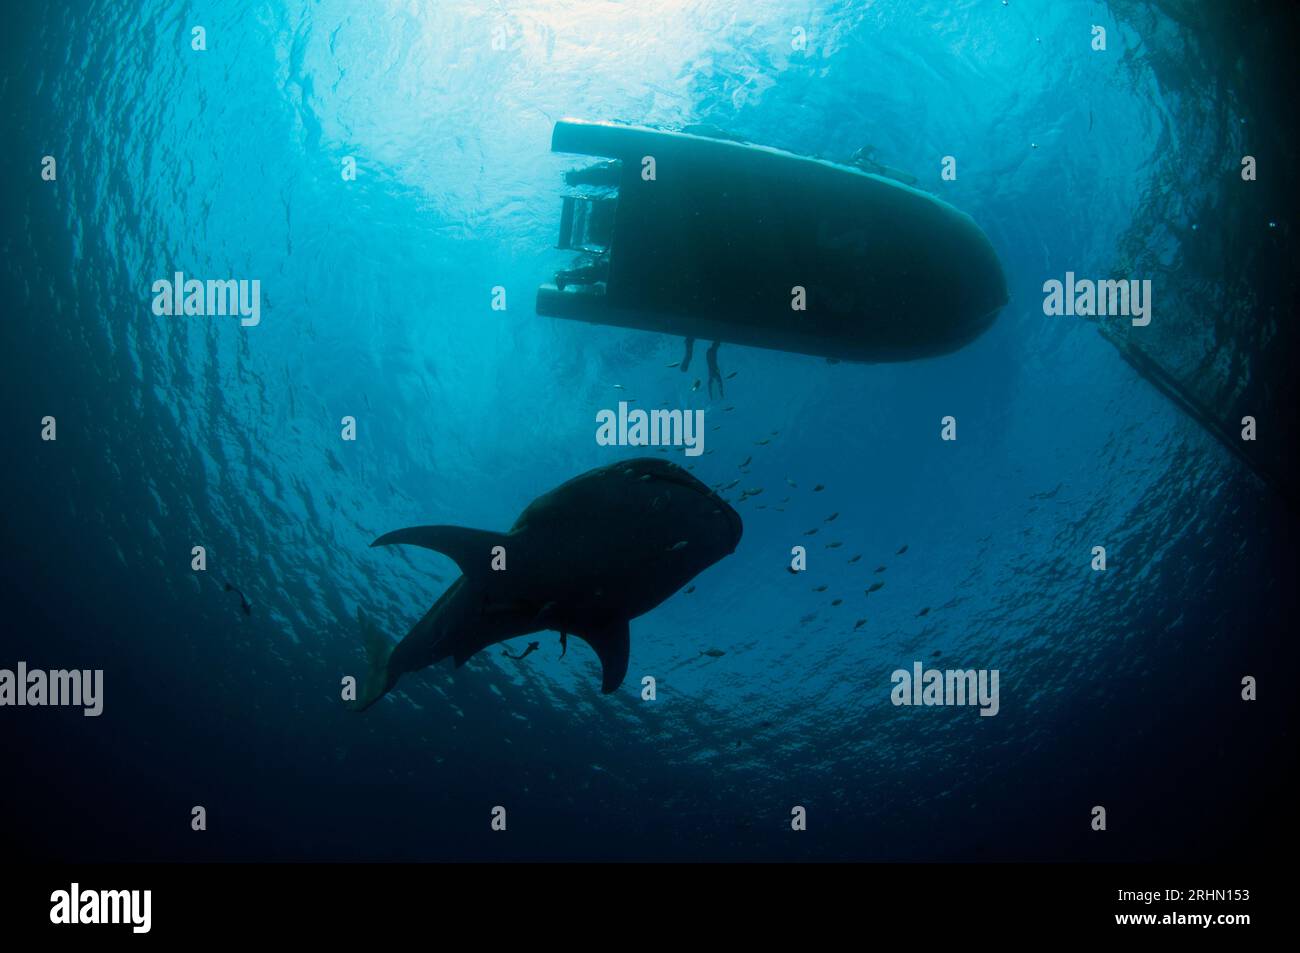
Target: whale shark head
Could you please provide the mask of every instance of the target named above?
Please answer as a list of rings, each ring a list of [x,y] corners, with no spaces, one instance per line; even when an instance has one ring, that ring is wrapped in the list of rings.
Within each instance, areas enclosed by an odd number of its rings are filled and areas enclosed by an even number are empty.
[[[651,499],[662,499],[657,492],[660,488],[673,487],[699,499],[695,505],[699,531],[707,531],[710,542],[719,549],[717,559],[734,552],[743,534],[743,524],[740,516],[730,504],[684,468],[670,461],[653,458],[637,458],[621,465],[624,473],[642,485],[635,489],[649,494]]]

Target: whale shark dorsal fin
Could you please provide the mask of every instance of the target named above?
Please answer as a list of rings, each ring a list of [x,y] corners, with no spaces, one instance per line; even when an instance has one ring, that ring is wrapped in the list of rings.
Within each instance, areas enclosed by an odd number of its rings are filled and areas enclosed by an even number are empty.
[[[608,694],[618,689],[625,678],[629,663],[630,647],[630,634],[627,620],[618,620],[599,626],[587,625],[571,633],[592,645],[602,664],[602,693]]]
[[[419,546],[439,552],[453,559],[466,577],[483,576],[490,567],[493,547],[508,545],[508,534],[447,525],[409,527],[385,534],[371,543],[372,547],[398,544]]]

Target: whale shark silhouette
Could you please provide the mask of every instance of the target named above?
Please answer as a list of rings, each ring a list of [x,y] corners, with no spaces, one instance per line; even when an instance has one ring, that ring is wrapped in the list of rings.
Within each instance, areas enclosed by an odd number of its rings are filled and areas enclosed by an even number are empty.
[[[410,527],[383,535],[370,545],[409,544],[442,552],[457,563],[462,573],[397,645],[385,637],[357,609],[369,665],[364,687],[351,709],[363,712],[393,688],[401,675],[452,657],[457,668],[473,655],[494,643],[544,630],[559,631],[564,648],[571,633],[594,648],[602,667],[602,693],[612,693],[623,683],[630,659],[629,621],[655,608],[706,568],[734,551],[742,535],[742,520],[732,507],[680,466],[661,459],[636,458],[597,468],[570,480],[530,503],[506,534],[453,526]]]

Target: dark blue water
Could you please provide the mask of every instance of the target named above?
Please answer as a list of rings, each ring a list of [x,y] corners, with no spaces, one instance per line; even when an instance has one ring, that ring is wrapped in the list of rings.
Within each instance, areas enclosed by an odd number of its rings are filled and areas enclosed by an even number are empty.
[[[1204,65],[1235,55],[1222,30],[1145,5],[1060,2],[721,4],[266,2],[102,2],[16,9],[4,38],[2,184],[3,599],[1,666],[104,668],[105,712],[1,709],[8,846],[36,856],[79,859],[810,858],[913,859],[1131,859],[1260,856],[1278,815],[1273,780],[1293,753],[1294,520],[1286,498],[1133,368],[1088,321],[1043,316],[1041,282],[1069,271],[1103,278],[1125,259],[1159,263],[1167,299],[1240,282],[1240,270],[1186,242],[1217,230],[1252,129],[1282,115],[1275,93],[1238,98],[1234,79]],[[675,369],[680,339],[537,317],[532,294],[567,258],[554,250],[560,177],[574,160],[548,152],[553,121],[566,116],[677,126],[705,121],[789,151],[843,159],[863,145],[978,221],[1002,257],[1012,301],[990,332],[947,358],[870,367],[724,345],[727,397],[715,401]],[[428,669],[363,716],[342,710],[339,679],[363,671],[357,607],[399,638],[458,574],[446,557],[367,548],[383,531],[428,522],[505,530],[531,499],[578,473],[642,451],[597,446],[594,414],[628,398],[706,410],[706,455],[688,462],[707,484],[743,479],[765,493],[735,504],[746,524],[740,549],[633,626],[629,682],[602,697],[595,655],[575,642],[562,660],[552,632],[522,665],[487,650],[460,669]],[[913,663],[1000,670],[1001,712],[893,706],[889,673]],[[261,279],[262,321],[153,315],[151,283],[174,273]],[[1294,258],[1285,207],[1235,217],[1230,244]],[[1178,371],[1215,392],[1270,392],[1248,359],[1225,369],[1183,360]],[[1272,291],[1236,321],[1278,320],[1288,305]],[[809,545],[809,572],[785,572],[794,544]],[[508,807],[508,833],[488,830],[493,805]],[[1261,679],[1260,701],[1239,699],[1244,675]],[[1092,23],[1107,27],[1108,52],[1088,48]],[[958,156],[958,180],[941,182],[939,157]],[[958,417],[959,440],[939,441],[940,418]],[[209,831],[190,831],[191,806],[207,808]],[[808,831],[790,831],[791,806],[807,807]],[[1108,808],[1108,831],[1090,830],[1092,806]],[[242,587],[254,609],[246,617],[224,581]],[[658,679],[656,701],[638,697],[642,675]],[[58,441],[39,439],[43,416],[57,418]],[[338,436],[345,414],[359,421],[355,443]],[[1107,547],[1107,572],[1089,568],[1095,545]],[[190,569],[195,545],[207,547],[208,571]],[[57,157],[57,180],[41,180],[43,155]],[[807,30],[809,50],[790,49],[793,27]],[[207,50],[191,50],[192,26],[206,28]]]

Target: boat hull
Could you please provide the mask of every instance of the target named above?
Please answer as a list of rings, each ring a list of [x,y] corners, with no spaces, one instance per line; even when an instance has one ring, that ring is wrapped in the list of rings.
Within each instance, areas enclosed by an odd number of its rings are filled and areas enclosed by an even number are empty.
[[[988,328],[1008,299],[1003,272],[990,242],[970,217],[925,192],[850,167],[741,142],[629,126],[564,120],[556,124],[552,150],[619,160],[616,198],[601,197],[606,216],[615,201],[599,261],[603,281],[542,285],[536,301],[539,314],[855,361],[904,361],[947,353],[962,347]],[[642,174],[653,157],[653,178]]]

